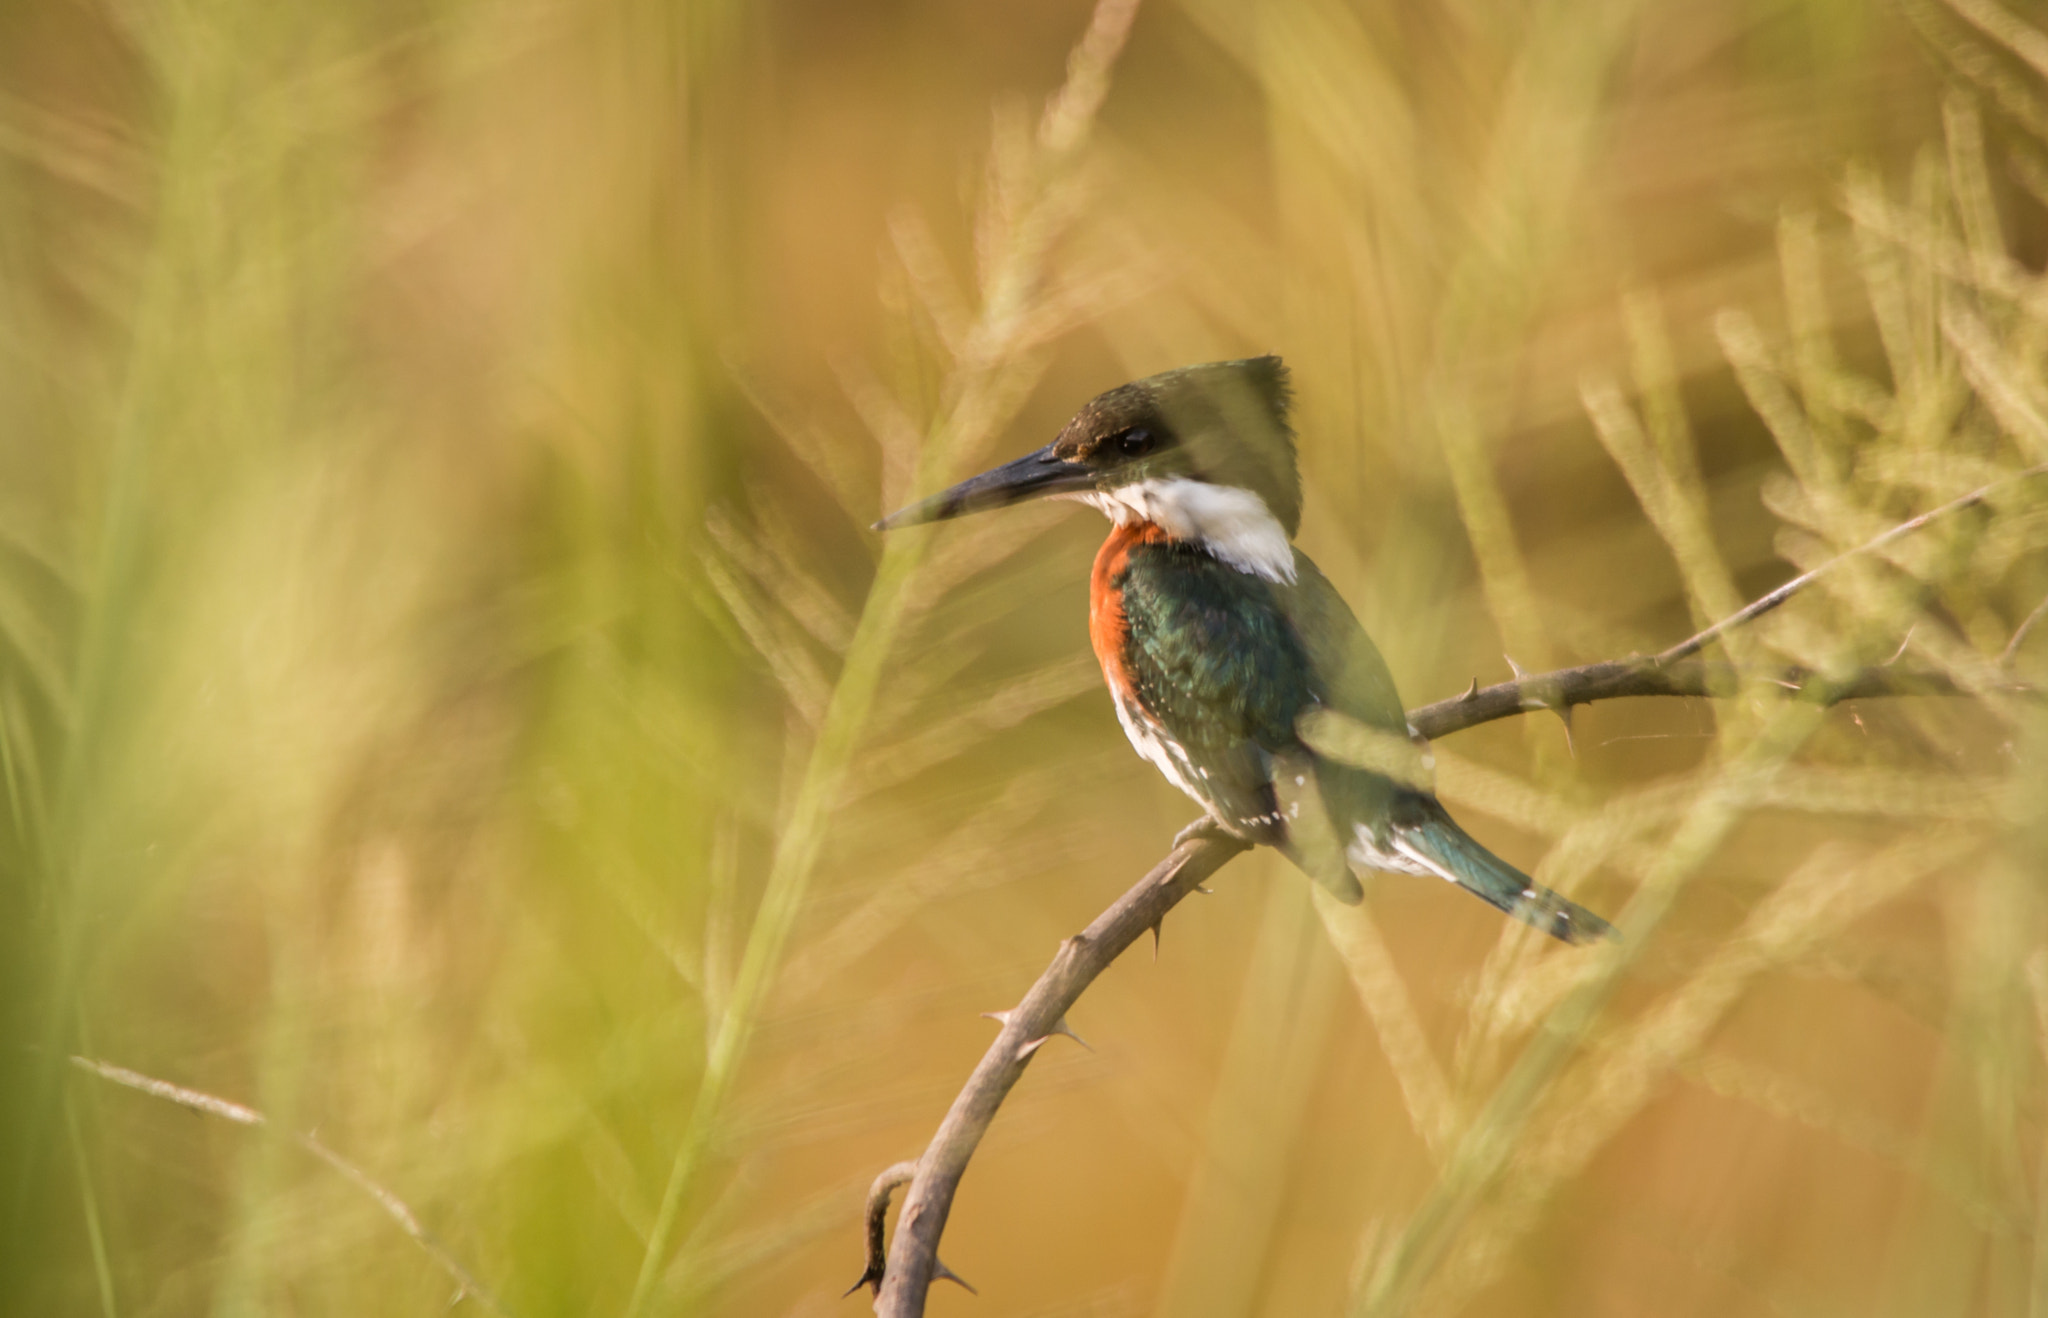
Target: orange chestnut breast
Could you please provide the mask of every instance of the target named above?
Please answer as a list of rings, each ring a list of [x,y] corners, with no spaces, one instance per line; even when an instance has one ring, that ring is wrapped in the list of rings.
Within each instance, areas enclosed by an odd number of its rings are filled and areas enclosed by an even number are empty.
[[[1163,528],[1145,520],[1115,526],[1097,553],[1091,576],[1090,615],[1090,639],[1108,684],[1120,696],[1130,694],[1130,678],[1123,658],[1129,630],[1119,581],[1133,549],[1143,544],[1166,543],[1170,538]]]

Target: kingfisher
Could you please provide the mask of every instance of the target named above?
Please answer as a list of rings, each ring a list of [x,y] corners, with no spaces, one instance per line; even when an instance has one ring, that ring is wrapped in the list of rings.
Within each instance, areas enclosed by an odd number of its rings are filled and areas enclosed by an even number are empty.
[[[1377,870],[1441,878],[1555,938],[1578,944],[1615,934],[1611,925],[1492,854],[1455,823],[1431,789],[1426,748],[1408,721],[1388,667],[1339,592],[1293,542],[1303,512],[1287,369],[1276,355],[1183,367],[1110,389],[1087,403],[1049,444],[877,521],[883,531],[1046,498],[1091,503],[1113,522],[1091,572],[1089,635],[1123,729],[1136,751],[1205,810],[1197,826],[1277,849],[1346,904],[1362,900],[1361,872]],[[1329,754],[1332,725],[1411,751],[1411,758]]]

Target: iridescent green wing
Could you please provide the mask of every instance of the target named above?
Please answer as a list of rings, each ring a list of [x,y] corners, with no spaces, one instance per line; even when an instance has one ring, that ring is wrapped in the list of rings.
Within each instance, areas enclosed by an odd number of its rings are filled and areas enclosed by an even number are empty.
[[[1388,666],[1346,602],[1308,556],[1295,551],[1297,582],[1276,592],[1282,610],[1308,656],[1313,693],[1323,704],[1349,717],[1387,731],[1407,736],[1406,714]]]
[[[1277,843],[1270,763],[1272,754],[1295,745],[1295,715],[1312,701],[1310,660],[1269,582],[1223,564],[1197,548],[1153,543],[1134,549],[1119,582],[1128,634],[1123,656],[1137,703],[1175,744],[1171,752],[1186,759],[1186,787],[1212,804],[1218,814],[1258,840]]]

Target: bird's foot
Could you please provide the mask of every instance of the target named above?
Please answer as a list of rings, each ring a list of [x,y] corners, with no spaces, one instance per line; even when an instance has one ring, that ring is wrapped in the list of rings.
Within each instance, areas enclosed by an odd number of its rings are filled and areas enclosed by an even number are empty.
[[[1223,827],[1212,817],[1204,816],[1185,827],[1176,834],[1173,840],[1173,845],[1176,849],[1188,842],[1216,838],[1224,836]]]

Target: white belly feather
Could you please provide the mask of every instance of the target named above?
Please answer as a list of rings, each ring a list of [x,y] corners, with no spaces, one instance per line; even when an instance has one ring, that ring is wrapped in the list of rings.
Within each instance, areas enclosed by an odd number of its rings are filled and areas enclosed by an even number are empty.
[[[1167,780],[1213,813],[1211,798],[1202,785],[1208,774],[1194,764],[1177,741],[1166,733],[1137,702],[1119,695],[1114,701],[1119,720],[1131,744],[1141,756],[1155,765]]]
[[[1156,766],[1166,779],[1203,807],[1211,816],[1235,832],[1237,821],[1220,816],[1207,783],[1208,773],[1193,762],[1183,749],[1136,701],[1119,697],[1114,702],[1119,721],[1137,754]],[[1346,850],[1346,858],[1354,870],[1377,870],[1457,880],[1395,839],[1383,847],[1365,824],[1356,824],[1353,829],[1353,840]]]

